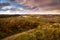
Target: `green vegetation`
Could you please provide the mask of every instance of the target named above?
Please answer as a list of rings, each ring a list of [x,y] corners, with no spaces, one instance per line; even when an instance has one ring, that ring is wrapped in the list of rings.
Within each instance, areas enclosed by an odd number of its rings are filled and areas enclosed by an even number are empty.
[[[24,18],[24,17],[19,17],[18,15],[17,17],[7,17],[7,18],[0,18],[0,39],[11,35],[16,34],[21,32],[29,30],[30,29],[36,28],[39,25],[39,22],[36,21],[35,19],[34,20],[31,20],[27,18]],[[35,21],[34,20],[35,20]]]
[[[39,25],[35,30],[32,30],[32,32],[27,32],[23,34],[20,35],[14,39],[12,40],[60,40],[60,27],[59,29],[60,25],[59,23],[59,28],[57,23],[56,25],[54,24],[50,25],[49,23],[48,25],[42,26]],[[8,39],[11,40],[13,39]]]
[[[14,17],[16,16],[12,17],[13,16],[9,17],[11,16],[7,17],[7,15],[5,18],[5,16],[2,18],[0,18],[0,39],[2,39],[11,35],[24,32],[26,33],[24,33],[13,39],[12,38],[8,40],[60,40],[60,16],[55,16],[51,15],[53,16],[45,15],[37,15],[39,16],[35,15],[27,15],[27,18],[24,14],[24,16],[18,16]],[[29,32],[25,32],[26,31],[31,30],[32,29],[36,29]]]

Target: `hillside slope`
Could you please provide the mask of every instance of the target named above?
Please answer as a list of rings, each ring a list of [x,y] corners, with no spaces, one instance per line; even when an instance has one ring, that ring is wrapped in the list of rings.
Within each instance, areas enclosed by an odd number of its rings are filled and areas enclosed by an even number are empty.
[[[4,39],[5,40],[60,40],[60,24],[56,24],[58,23],[54,24],[50,24],[40,25],[35,29],[28,31],[15,35],[16,37],[11,36]]]
[[[18,33],[14,35],[7,37],[1,40],[10,40],[10,39],[13,40],[20,35],[21,35],[27,32],[30,32],[36,29],[30,29],[30,30],[20,33]],[[11,38],[12,38],[13,39],[11,39]]]
[[[11,16],[12,17],[4,16],[4,17],[2,16],[4,18],[0,18],[0,40],[6,38],[6,37],[9,38],[9,40],[13,40],[14,39],[14,40],[18,40],[19,39],[20,40],[21,39],[21,40],[25,40],[25,39],[28,40],[28,36],[30,40],[33,40],[34,39],[35,40],[35,37],[38,35],[38,36],[41,36],[44,35],[42,38],[42,39],[46,39],[47,40],[47,37],[49,37],[49,40],[53,39],[54,40],[55,39],[54,36],[56,37],[56,39],[58,38],[60,40],[59,38],[60,38],[60,36],[57,35],[60,35],[59,33],[60,33],[60,16],[59,15],[20,15],[20,16],[16,16],[15,18],[14,16]],[[19,35],[19,37],[16,37],[14,36],[14,38],[13,38],[13,36],[12,36],[12,38],[8,36],[14,35],[17,34],[17,36]],[[38,34],[35,36],[34,35],[35,35],[36,31],[38,31]],[[51,36],[53,36],[52,38],[50,39]],[[22,35],[20,36],[20,32]],[[30,29],[32,32],[29,31]],[[29,32],[27,32],[28,30]],[[51,34],[49,34],[50,32]],[[31,35],[33,35],[32,37]],[[57,31],[55,32],[55,31]],[[24,32],[22,33],[22,32]],[[32,33],[30,34],[30,33]],[[55,33],[57,33],[55,34]],[[47,34],[45,35],[45,34]],[[46,36],[46,38],[45,37]],[[20,38],[20,37],[22,37]],[[38,38],[39,39],[39,37]],[[18,38],[16,39],[16,38]],[[35,30],[34,30],[35,29]],[[41,32],[42,32],[42,33]],[[51,32],[52,32],[52,33]],[[18,33],[19,33],[19,34]],[[24,33],[24,34],[23,33]],[[26,33],[27,33],[27,34]],[[40,33],[41,33],[41,34]],[[26,35],[25,35],[26,34]],[[57,36],[58,36],[58,37]],[[25,38],[26,37],[26,38]],[[44,37],[44,38],[43,37]],[[22,39],[21,38],[22,38]],[[37,40],[37,39],[36,39]],[[41,40],[41,39],[40,40]]]

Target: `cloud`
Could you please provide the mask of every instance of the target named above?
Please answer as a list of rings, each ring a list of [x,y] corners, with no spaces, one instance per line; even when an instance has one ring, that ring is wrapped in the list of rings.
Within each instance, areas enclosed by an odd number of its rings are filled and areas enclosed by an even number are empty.
[[[9,0],[12,1],[16,1],[14,0]]]
[[[40,11],[40,10],[60,10],[60,0],[9,0],[9,3],[8,2],[7,3],[0,3],[0,9],[1,9],[1,6],[13,5],[15,7],[16,6],[17,7],[17,6],[23,7],[24,9],[26,8],[26,9],[30,9],[30,10],[37,10],[37,11],[39,10]],[[12,2],[17,2],[17,4]],[[10,4],[9,4],[10,3]],[[22,6],[23,5],[23,6]]]
[[[0,6],[7,6],[11,4],[8,3],[0,3]]]
[[[20,4],[23,4],[30,7],[30,9],[34,9],[39,10],[39,9],[50,10],[60,10],[60,0],[14,0]]]
[[[29,11],[25,12],[26,11],[22,12],[19,11],[18,13],[18,11],[12,12],[8,10],[9,11],[1,11],[0,14],[10,14],[8,15],[13,14],[41,14],[39,15],[46,14],[54,14],[52,15],[56,14],[60,14],[60,13],[50,11],[46,11],[42,12],[43,11],[37,12],[38,11],[34,12]]]

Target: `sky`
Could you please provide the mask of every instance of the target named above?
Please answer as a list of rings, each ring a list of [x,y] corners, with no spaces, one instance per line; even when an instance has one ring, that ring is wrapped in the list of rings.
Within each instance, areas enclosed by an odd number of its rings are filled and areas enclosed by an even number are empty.
[[[60,10],[60,0],[22,0],[24,1],[20,0],[13,1],[7,0],[0,0],[0,14],[59,14]],[[4,3],[4,4],[3,5],[3,3]],[[14,11],[11,11],[12,10]],[[16,12],[15,13],[15,11],[16,11]]]
[[[21,11],[20,11],[20,14],[23,9],[23,11],[26,10],[27,6],[21,4],[19,4],[16,2],[15,1],[10,1],[10,0],[0,0],[0,4],[2,4],[2,7],[0,5],[1,9],[0,9],[0,14],[6,14],[7,13],[7,14],[15,14],[18,13],[19,11],[18,11],[20,9]],[[3,6],[6,5],[6,4],[3,5],[3,3],[9,3],[9,5],[6,6]],[[3,10],[6,10],[6,11],[3,11]],[[11,10],[14,10],[13,12]],[[2,10],[1,9],[2,9]],[[8,10],[7,10],[8,9]],[[14,9],[15,9],[15,10]],[[16,12],[15,12],[16,11]]]
[[[0,3],[5,3],[9,1],[10,0],[0,0]]]
[[[16,0],[17,2],[28,6],[32,8],[33,9],[40,9],[40,8],[48,10],[59,10],[60,8],[60,0]]]
[[[27,7],[21,4],[16,3],[18,2],[13,1],[13,2],[9,0],[0,0],[0,4],[5,3],[9,3],[11,7],[12,6],[17,7],[23,7],[21,8]]]

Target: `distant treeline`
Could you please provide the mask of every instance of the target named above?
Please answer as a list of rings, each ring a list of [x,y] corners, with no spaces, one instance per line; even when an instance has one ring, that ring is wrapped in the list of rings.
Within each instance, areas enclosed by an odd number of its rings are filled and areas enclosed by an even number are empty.
[[[13,17],[21,16],[19,15],[0,15],[0,18],[4,18]]]
[[[36,14],[38,15],[35,15],[31,14],[33,15],[29,14],[24,14],[18,15],[20,14],[15,14],[13,15],[0,15],[0,18],[4,18],[11,17],[23,16],[27,16],[34,17],[41,17],[41,16],[45,18],[51,18],[56,17],[60,17],[60,15],[40,15]]]

